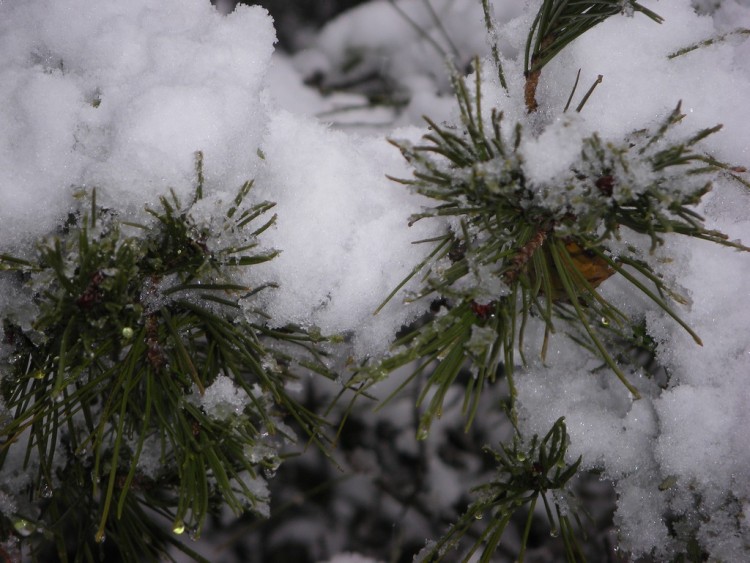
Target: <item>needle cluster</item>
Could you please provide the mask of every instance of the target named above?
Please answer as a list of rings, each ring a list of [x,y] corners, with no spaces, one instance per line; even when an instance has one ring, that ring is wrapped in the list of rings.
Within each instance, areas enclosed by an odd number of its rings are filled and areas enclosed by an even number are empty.
[[[173,194],[161,198],[161,207],[147,210],[152,220],[138,225],[97,204],[95,194],[83,195],[81,209],[70,217],[62,231],[40,244],[32,260],[1,256],[2,275],[13,277],[37,312],[30,327],[10,313],[3,321],[5,345],[11,349],[2,366],[3,421],[0,430],[0,468],[32,476],[15,490],[2,490],[16,500],[15,517],[3,520],[2,528],[30,540],[40,561],[48,557],[51,544],[63,560],[72,548],[78,560],[95,560],[100,550],[115,549],[126,559],[159,559],[169,542],[198,558],[178,537],[185,531],[198,538],[209,514],[221,503],[239,514],[248,510],[268,515],[266,477],[281,463],[281,447],[294,437],[289,420],[316,440],[320,419],[291,397],[284,387],[293,376],[292,348],[311,351],[310,365],[315,364],[316,339],[299,328],[271,329],[253,307],[253,296],[273,288],[244,286],[239,271],[274,258],[276,252],[260,250],[258,237],[276,218],[263,218],[271,203],[246,204],[252,181],[245,184],[230,205],[208,225],[198,217],[204,202],[200,154],[195,200],[185,205]],[[172,533],[161,531],[160,519],[167,520]]]

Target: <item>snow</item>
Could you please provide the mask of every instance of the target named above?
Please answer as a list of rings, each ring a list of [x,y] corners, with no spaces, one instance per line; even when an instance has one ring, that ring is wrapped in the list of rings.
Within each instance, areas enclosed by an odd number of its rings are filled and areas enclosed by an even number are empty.
[[[485,41],[484,26],[481,4],[472,0],[437,0],[428,4],[420,0],[408,0],[399,2],[398,7],[405,17],[401,17],[388,0],[375,0],[364,4],[329,22],[321,32],[313,48],[323,53],[330,62],[332,68],[349,77],[376,72],[384,73],[401,79],[417,75],[428,76],[447,86],[447,76],[444,71],[445,58],[458,53],[475,53],[483,50]],[[347,71],[353,65],[353,71]],[[435,21],[436,16],[441,25]]]
[[[71,187],[97,186],[103,202],[114,202],[126,208],[141,209],[144,203],[153,203],[168,185],[183,193],[192,187],[194,151],[204,151],[206,179],[211,187],[241,185],[253,172],[266,114],[259,97],[273,48],[274,32],[270,18],[261,8],[242,8],[223,18],[207,2],[170,0],[153,7],[146,2],[105,3],[92,10],[86,1],[40,1],[3,4],[0,34],[4,56],[0,66],[2,106],[0,116],[4,131],[0,144],[0,191],[4,249],[50,231],[68,205]]]
[[[347,337],[351,353],[360,359],[385,353],[397,329],[423,312],[426,304],[404,305],[402,293],[376,316],[374,310],[428,251],[412,242],[444,233],[443,223],[422,221],[408,228],[408,217],[427,203],[385,176],[410,177],[409,169],[385,137],[416,140],[424,131],[419,115],[428,114],[439,122],[455,116],[442,54],[383,0],[373,0],[327,24],[307,50],[292,56],[275,53],[272,19],[260,7],[241,7],[224,16],[203,0],[100,2],[95,9],[82,0],[28,0],[0,4],[0,252],[23,254],[41,236],[51,233],[70,210],[73,190],[95,187],[102,202],[141,217],[143,208],[171,188],[187,200],[195,182],[194,153],[203,150],[207,193],[232,195],[247,179],[255,179],[254,198],[276,201],[277,224],[262,236],[263,245],[282,251],[278,258],[247,273],[252,283],[275,281],[279,290],[262,292],[259,303],[278,326],[294,323]],[[674,546],[665,523],[667,514],[703,519],[697,538],[714,559],[745,560],[750,500],[750,384],[749,257],[727,249],[674,236],[658,254],[674,260],[658,264],[661,272],[689,290],[692,307],[681,312],[705,343],[701,348],[663,312],[638,297],[618,294],[625,285],[608,279],[601,291],[644,320],[659,344],[658,359],[672,376],[666,389],[637,372],[629,375],[643,398],[636,402],[610,373],[589,374],[595,362],[562,335],[553,336],[546,366],[535,360],[517,376],[523,433],[543,435],[558,416],[565,416],[571,439],[570,458],[616,482],[622,547],[634,553],[670,557]],[[644,3],[666,19],[660,26],[637,12],[633,17],[614,17],[577,40],[543,70],[538,93],[540,115],[526,118],[521,97],[523,46],[533,10],[501,1],[495,9],[498,39],[511,92],[503,92],[484,61],[487,100],[505,111],[508,122],[523,121],[528,133],[520,151],[536,182],[549,184],[578,158],[579,145],[563,141],[597,132],[606,140],[621,141],[630,131],[659,123],[682,99],[685,134],[723,122],[724,129],[704,144],[716,158],[741,164],[750,163],[750,41],[737,37],[669,59],[679,49],[750,23],[750,3],[725,0],[714,14],[697,15],[688,0]],[[422,1],[406,0],[396,3],[448,54],[455,47],[465,60],[488,52],[480,3],[470,0],[432,2],[444,28],[437,25]],[[402,109],[361,110],[341,128],[341,106],[367,103],[362,94],[325,96],[304,81],[319,71],[334,82],[376,72],[392,80],[408,100]],[[722,179],[701,208],[709,225],[749,242],[748,192]],[[242,408],[230,381],[221,375],[200,402],[219,419]],[[580,114],[560,116],[579,68],[582,75],[573,108],[599,73],[604,77]],[[14,292],[2,291],[0,316],[31,314],[16,309]],[[13,510],[13,501],[0,491],[0,509]],[[343,555],[331,561],[366,561],[354,555]],[[456,499],[460,490],[446,486],[444,494]],[[265,481],[252,484],[265,497]],[[440,489],[439,467],[432,488]],[[346,71],[354,56],[363,60]]]
[[[570,167],[579,159],[581,150],[580,146],[583,136],[577,120],[571,116],[566,116],[557,119],[545,129],[543,133],[536,137],[525,138],[522,142],[520,151],[529,172],[528,178],[534,183],[542,184],[552,182],[556,179],[569,173]]]
[[[359,356],[383,351],[397,329],[424,309],[402,306],[397,299],[376,317],[372,314],[385,297],[411,270],[427,251],[410,243],[437,234],[432,226],[405,227],[404,209],[418,210],[419,200],[384,177],[384,170],[407,177],[399,151],[380,138],[361,138],[330,130],[310,118],[300,118],[282,111],[270,117],[269,132],[262,145],[266,165],[257,180],[259,197],[276,201],[277,225],[263,240],[272,247],[282,249],[281,256],[258,269],[260,277],[280,284],[280,290],[264,294],[266,309],[277,323],[292,322],[306,326],[317,326],[326,334],[356,331],[355,348]]]
[[[253,502],[249,503],[251,508],[261,516],[267,518],[270,516],[269,495],[269,491],[267,482],[262,476],[256,475],[252,475],[248,472],[242,472],[233,479],[237,482],[240,483],[243,489],[248,489],[254,498]]]
[[[232,416],[241,414],[245,406],[245,394],[233,383],[232,379],[224,375],[219,375],[214,380],[204,391],[200,396],[196,396],[198,392],[194,392],[191,398],[196,397],[195,402],[212,418],[220,420],[226,420]]]

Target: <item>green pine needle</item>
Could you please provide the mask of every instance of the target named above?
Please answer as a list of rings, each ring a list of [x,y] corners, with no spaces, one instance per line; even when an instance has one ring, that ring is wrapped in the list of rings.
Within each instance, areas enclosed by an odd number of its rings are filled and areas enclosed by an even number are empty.
[[[275,471],[280,461],[277,445],[294,437],[283,419],[288,418],[319,444],[323,420],[298,403],[284,389],[295,363],[304,363],[329,376],[318,343],[323,339],[296,328],[274,329],[245,317],[243,310],[259,290],[274,288],[270,283],[249,289],[235,273],[272,259],[276,253],[258,250],[257,235],[271,223],[253,231],[251,224],[273,205],[247,203],[252,181],[243,185],[222,219],[218,234],[194,219],[192,205],[203,199],[202,157],[196,159],[198,183],[192,204],[184,207],[175,193],[160,199],[160,207],[146,210],[154,220],[138,227],[135,235],[124,234],[133,224],[120,221],[115,212],[98,207],[92,192],[89,209],[73,217],[66,231],[41,243],[33,260],[0,255],[4,275],[18,274],[39,313],[32,327],[22,328],[11,315],[2,320],[5,338],[13,347],[13,363],[3,364],[2,399],[12,417],[1,426],[0,467],[12,448],[25,448],[25,470],[35,474],[25,493],[39,512],[21,519],[47,531],[29,536],[33,549],[43,550],[52,537],[62,558],[72,548],[82,557],[103,542],[116,541],[121,549],[157,561],[175,539],[153,531],[160,527],[141,507],[154,507],[179,536],[185,530],[198,537],[209,513],[219,500],[237,514],[252,510],[263,514],[267,501],[259,485],[264,470]],[[203,407],[202,398],[219,376],[228,378],[244,407]],[[77,521],[63,516],[73,509],[79,514]],[[212,236],[228,242],[215,249]]]

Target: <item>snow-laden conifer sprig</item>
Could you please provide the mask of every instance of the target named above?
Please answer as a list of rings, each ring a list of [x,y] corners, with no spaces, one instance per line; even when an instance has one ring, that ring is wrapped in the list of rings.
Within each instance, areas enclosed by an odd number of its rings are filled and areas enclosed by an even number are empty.
[[[515,393],[513,381],[516,348],[524,357],[524,333],[528,323],[542,321],[545,333],[541,354],[544,359],[549,335],[562,323],[579,336],[573,338],[600,357],[636,398],[639,394],[615,358],[623,356],[617,342],[631,346],[639,323],[597,293],[597,286],[612,275],[619,275],[679,323],[700,343],[698,335],[679,317],[678,305],[686,300],[663,280],[648,259],[649,251],[661,244],[667,234],[680,234],[747,251],[747,247],[714,230],[707,229],[693,207],[710,188],[712,179],[721,174],[737,178],[742,169],[718,161],[699,151],[699,141],[718,130],[718,126],[678,139],[675,130],[683,117],[678,107],[655,127],[637,131],[621,143],[605,143],[596,134],[582,138],[574,135],[559,142],[580,144],[579,158],[563,173],[541,180],[525,159],[522,145],[526,134],[519,123],[506,132],[502,114],[493,108],[487,121],[483,114],[479,73],[472,93],[462,78],[455,81],[462,122],[457,126],[439,125],[427,119],[431,129],[421,145],[395,142],[414,169],[414,178],[397,180],[436,202],[434,206],[411,218],[412,222],[433,217],[451,217],[453,228],[442,237],[424,242],[435,246],[425,261],[414,269],[413,275],[424,271],[419,297],[433,297],[439,310],[434,319],[413,329],[395,343],[391,354],[368,371],[373,379],[418,359],[423,363],[415,374],[435,366],[418,401],[430,400],[424,410],[419,435],[425,437],[432,420],[441,413],[443,397],[468,362],[474,376],[467,382],[464,408],[470,425],[482,390],[499,372],[507,376],[512,403]],[[609,245],[629,230],[650,236],[652,249],[641,249],[618,242],[616,255]]]
[[[237,514],[249,510],[267,515],[267,494],[263,470],[274,472],[280,461],[279,447],[294,434],[282,419],[291,417],[316,440],[321,420],[293,399],[285,389],[293,360],[288,348],[300,347],[314,365],[317,339],[298,328],[272,329],[246,313],[258,288],[245,287],[234,272],[273,259],[275,252],[261,251],[257,237],[275,221],[261,217],[273,204],[244,202],[253,182],[246,183],[231,204],[214,207],[209,219],[200,207],[212,204],[204,198],[200,160],[195,201],[184,206],[174,194],[161,198],[161,207],[147,210],[154,220],[141,226],[126,222],[115,213],[96,204],[95,193],[84,196],[85,208],[71,216],[61,232],[41,243],[34,259],[0,258],[0,268],[21,282],[38,312],[30,328],[9,312],[3,322],[5,345],[10,351],[1,364],[5,414],[1,429],[0,470],[26,472],[33,476],[17,490],[2,490],[17,499],[17,513],[3,516],[2,529],[26,538],[39,560],[51,557],[50,548],[64,558],[71,549],[84,561],[92,551],[114,546],[126,560],[159,560],[169,542],[198,557],[178,540],[183,531],[197,536],[218,499]],[[173,533],[163,533],[154,515],[169,519]]]
[[[471,529],[478,526],[482,528],[472,545],[463,552],[461,561],[490,561],[502,538],[505,530],[514,515],[521,510],[527,510],[517,561],[523,563],[536,506],[541,499],[550,529],[551,535],[562,538],[567,562],[585,561],[577,539],[574,524],[581,530],[582,526],[573,503],[574,499],[568,488],[569,481],[577,474],[581,458],[570,464],[564,462],[569,441],[564,420],[560,418],[541,440],[535,435],[527,445],[517,435],[510,447],[501,443],[498,450],[486,449],[492,453],[498,466],[496,476],[486,483],[473,489],[475,499],[461,517],[440,540],[431,543],[417,556],[416,561],[435,562],[447,559],[454,560],[452,550],[458,547]],[[486,516],[489,523],[482,524]],[[479,559],[473,558],[481,551]],[[568,501],[561,505],[562,498]]]

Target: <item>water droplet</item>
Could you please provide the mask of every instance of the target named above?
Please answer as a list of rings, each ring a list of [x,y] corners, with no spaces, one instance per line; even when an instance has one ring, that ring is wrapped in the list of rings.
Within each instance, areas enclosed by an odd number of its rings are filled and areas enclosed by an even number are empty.
[[[601,324],[606,327],[609,326],[610,322],[606,317],[602,317],[601,320]]]
[[[550,531],[550,536],[554,538],[558,537],[559,535],[559,530],[556,528],[552,528]]]
[[[122,330],[122,337],[127,340],[128,340],[133,337],[134,333],[133,329],[130,327],[124,327]]]
[[[476,520],[482,520],[483,518],[483,513],[480,512],[476,513],[475,516],[474,516]]]
[[[41,497],[48,499],[52,497],[53,495],[53,491],[51,487],[45,482],[43,482],[40,488],[40,493]]]
[[[185,525],[183,521],[181,520],[177,520],[173,525],[172,531],[177,535],[180,535],[184,533],[185,529]]]
[[[33,378],[39,380],[44,379],[45,375],[45,374],[42,370],[38,370],[34,373]]]
[[[14,527],[17,533],[23,537],[26,537],[33,533],[36,529],[36,525],[32,522],[22,518],[19,518],[14,521]]]
[[[523,452],[517,452],[516,457],[517,460],[521,462],[525,461],[527,458],[526,454]]]

